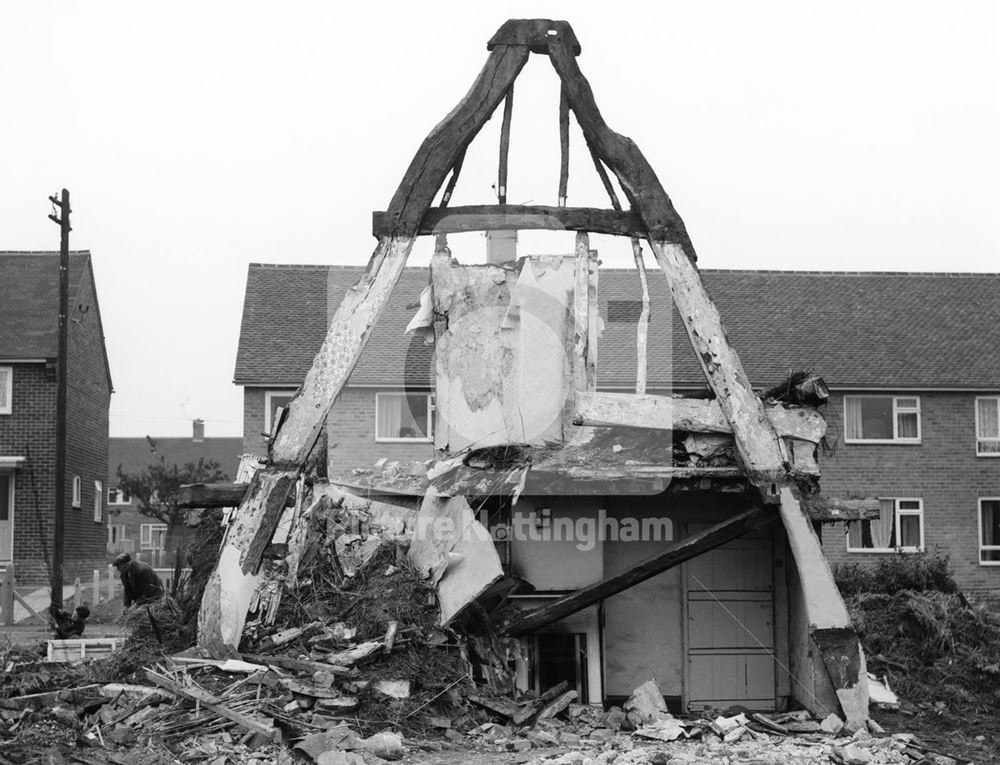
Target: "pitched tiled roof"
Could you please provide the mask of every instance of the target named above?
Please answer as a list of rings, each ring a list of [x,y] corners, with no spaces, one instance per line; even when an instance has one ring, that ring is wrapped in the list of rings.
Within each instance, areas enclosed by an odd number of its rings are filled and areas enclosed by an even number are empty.
[[[857,273],[701,270],[706,288],[718,307],[727,333],[754,385],[773,385],[794,369],[812,369],[834,387],[1000,389],[1000,274]],[[329,316],[365,269],[360,267],[250,265],[235,375],[237,384],[300,384],[322,342]],[[351,384],[398,386],[405,376],[412,384],[430,385],[433,349],[403,333],[429,275],[426,268],[407,268],[352,376]],[[648,343],[649,389],[704,385],[704,380],[660,272],[651,268],[652,317]],[[608,323],[599,342],[599,387],[631,387],[635,373],[635,323]],[[608,317],[607,302],[639,299],[638,278],[633,270],[601,269],[600,276],[601,316]]]
[[[205,437],[202,442],[195,442],[191,437],[181,438],[176,437],[152,438],[155,452],[148,438],[112,437],[109,441],[109,461],[108,474],[109,486],[117,485],[117,469],[120,464],[124,473],[134,474],[157,462],[162,455],[165,465],[182,467],[188,463],[197,463],[200,458],[217,461],[228,479],[235,475],[242,452],[242,438]]]
[[[56,357],[58,349],[58,320],[59,254],[55,252],[0,252],[0,359],[44,359]],[[89,265],[90,253],[83,251],[70,253],[69,278],[69,293],[71,297],[77,293]]]

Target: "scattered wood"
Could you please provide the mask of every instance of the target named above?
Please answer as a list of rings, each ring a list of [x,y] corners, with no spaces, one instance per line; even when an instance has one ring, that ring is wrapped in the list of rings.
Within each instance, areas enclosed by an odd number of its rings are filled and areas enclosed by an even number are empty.
[[[185,686],[168,677],[147,668],[145,674],[149,681],[169,691],[177,696],[187,699],[207,708],[219,715],[230,720],[251,733],[259,734],[269,741],[280,742],[281,738],[280,730],[267,722],[263,722],[231,709],[218,698],[198,686]]]
[[[371,641],[362,643],[355,647],[347,650],[328,654],[327,661],[332,665],[336,665],[344,667],[351,667],[373,656],[383,649],[383,641]]]
[[[76,704],[98,695],[102,686],[95,684],[91,684],[79,687],[19,696],[8,698],[0,698],[0,709],[17,710],[50,708],[60,703]]]
[[[559,696],[544,707],[538,714],[536,719],[540,721],[554,717],[566,709],[572,701],[576,699],[578,695],[576,690],[569,690]]]
[[[383,642],[383,653],[387,655],[391,654],[395,641],[398,630],[398,622],[394,621],[389,623]]]
[[[348,667],[333,664],[281,656],[244,653],[243,657],[250,661],[294,671],[311,673],[319,671],[331,673],[337,675],[348,675],[353,671]]]

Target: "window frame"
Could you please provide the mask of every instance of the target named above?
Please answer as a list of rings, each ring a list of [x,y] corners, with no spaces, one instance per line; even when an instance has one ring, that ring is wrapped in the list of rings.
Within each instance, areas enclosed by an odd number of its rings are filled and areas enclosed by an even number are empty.
[[[0,385],[4,390],[5,394],[4,398],[6,405],[0,405],[0,415],[11,415],[13,412],[13,404],[12,400],[13,394],[13,366],[4,365],[0,367],[0,373],[5,373],[0,376]]]
[[[74,509],[82,509],[82,479],[80,475],[73,475],[72,482],[71,505]]]
[[[145,523],[140,525],[140,536],[139,543],[140,551],[147,550],[165,550],[165,542],[168,525],[161,523]],[[154,547],[152,543],[153,530],[162,530],[163,534],[163,547]]]
[[[848,553],[882,554],[909,553],[922,553],[926,551],[925,528],[924,518],[925,512],[923,499],[919,497],[880,497],[879,500],[892,500],[894,504],[894,522],[895,540],[901,540],[901,519],[903,515],[919,517],[920,539],[919,547],[906,547],[898,545],[890,548],[876,548],[850,547],[850,523],[862,523],[866,521],[850,521],[845,524],[845,546]],[[900,502],[915,502],[920,506],[916,509],[910,508],[900,509]]]
[[[270,436],[273,426],[272,416],[274,409],[272,402],[272,397],[277,397],[290,398],[294,397],[298,389],[294,388],[282,389],[274,388],[265,390],[264,397],[264,433]]]
[[[845,444],[880,444],[919,445],[922,441],[922,409],[920,395],[866,394],[846,394],[843,398],[843,408],[844,440]],[[847,408],[849,399],[861,399],[864,398],[890,398],[892,402],[892,414],[893,438],[885,439],[849,438],[847,434],[847,425],[848,417]],[[917,417],[917,436],[910,438],[898,436],[898,415],[902,413],[915,413]],[[916,407],[899,408],[898,401],[902,399],[912,399],[916,401]]]
[[[94,513],[93,518],[94,522],[100,523],[103,522],[103,501],[104,495],[103,486],[103,482],[95,479],[94,484],[95,493],[94,498],[94,505],[93,509]]]
[[[433,443],[434,437],[434,417],[435,407],[434,394],[430,391],[381,391],[375,393],[375,443]],[[385,396],[405,397],[426,395],[427,407],[428,434],[423,437],[408,438],[404,437],[382,437],[378,436],[379,428],[380,397]]]
[[[980,451],[980,441],[986,441],[987,439],[980,436],[979,402],[982,400],[991,400],[997,402],[998,416],[998,420],[1000,420],[1000,395],[991,395],[989,396],[976,396],[974,403],[975,433],[976,437],[976,456],[981,457],[996,458],[1000,457],[1000,450],[993,452],[986,452]],[[1000,436],[996,440],[1000,446]],[[1000,421],[997,425],[1000,426]],[[990,441],[995,440],[991,438]]]
[[[990,561],[983,560],[983,551],[1000,551],[1000,545],[983,545],[983,502],[996,502],[1000,503],[1000,496],[993,496],[991,497],[979,497],[977,503],[977,540],[979,551],[979,566],[1000,566],[1000,560]]]
[[[126,506],[131,505],[131,496],[124,490],[116,486],[112,486],[107,489],[107,504],[110,506]],[[112,500],[112,492],[116,492],[117,498]],[[120,498],[124,496],[128,498],[123,501]]]
[[[118,545],[126,539],[126,529],[125,524],[108,524],[108,546]]]

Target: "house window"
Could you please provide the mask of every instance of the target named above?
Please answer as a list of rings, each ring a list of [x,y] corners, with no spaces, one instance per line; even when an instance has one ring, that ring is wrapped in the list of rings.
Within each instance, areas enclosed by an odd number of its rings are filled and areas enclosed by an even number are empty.
[[[976,424],[977,456],[1000,456],[1000,397],[994,396],[992,397],[977,397],[976,402]]]
[[[432,396],[428,393],[376,393],[376,441],[429,441],[432,437]]]
[[[103,518],[102,510],[103,496],[103,486],[101,481],[94,481],[94,522],[101,522]]]
[[[127,505],[131,504],[131,499],[130,495],[126,490],[114,487],[108,489],[108,505]]]
[[[13,367],[0,367],[0,415],[5,414],[12,414],[12,395]]]
[[[141,524],[140,529],[140,549],[145,550],[164,550],[167,527],[165,524]]]
[[[878,520],[848,522],[847,547],[849,552],[919,552],[924,550],[923,512],[922,499],[880,498],[880,516]]]
[[[78,475],[74,475],[72,482],[72,507],[79,509],[82,505],[82,478]]]
[[[265,413],[264,432],[269,435],[272,435],[273,426],[276,420],[278,411],[280,409],[286,408],[288,404],[295,395],[296,390],[273,390],[265,392]]]
[[[982,565],[1000,565],[1000,497],[979,499],[979,528],[980,550],[980,561]]]
[[[845,442],[850,443],[919,443],[921,438],[920,425],[920,401],[917,397],[871,396],[845,396]]]
[[[125,539],[125,524],[112,524],[108,526],[108,540],[109,552],[113,550],[114,547],[122,543]]]

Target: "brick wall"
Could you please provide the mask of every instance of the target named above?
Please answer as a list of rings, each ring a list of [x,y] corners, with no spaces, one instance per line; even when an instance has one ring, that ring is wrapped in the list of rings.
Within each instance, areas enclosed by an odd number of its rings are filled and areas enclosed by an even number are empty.
[[[355,468],[371,468],[376,461],[382,457],[403,462],[424,461],[433,457],[433,443],[387,443],[375,441],[375,398],[377,391],[373,389],[347,387],[332,408],[326,424],[328,435],[328,468],[331,475],[345,475]],[[246,387],[244,391],[244,432],[243,443],[245,451],[261,455],[266,454],[266,442],[261,433],[264,429],[265,389]]]
[[[329,435],[328,448],[328,467],[331,475],[345,475],[355,468],[371,468],[380,457],[403,462],[423,461],[434,457],[433,443],[427,442],[405,443],[375,442],[376,427],[375,412],[377,390],[364,388],[348,388],[342,394],[331,411],[327,421]]]
[[[12,411],[11,415],[0,415],[0,455],[25,457],[26,461],[14,471],[15,493],[13,511],[13,553],[18,581],[46,582],[49,575],[48,557],[51,551],[52,529],[52,509],[54,505],[56,383],[54,369],[47,369],[44,363],[30,364],[11,364],[13,371]]]
[[[1000,458],[976,457],[974,394],[921,393],[921,444],[912,445],[844,444],[844,393],[833,393],[824,413],[828,421],[828,439],[836,444],[834,455],[821,456],[823,493],[829,496],[850,497],[867,496],[921,498],[923,502],[925,543],[928,550],[939,549],[949,557],[961,589],[971,593],[995,596],[1000,590],[1000,566],[980,566],[979,561],[978,524],[978,498],[1000,495]],[[823,526],[824,549],[831,562],[873,562],[885,553],[847,553],[845,523]]]
[[[89,580],[95,568],[105,570],[107,563],[107,509],[106,504],[110,392],[103,340],[92,279],[85,277],[78,293],[70,298],[67,446],[67,499],[72,499],[72,477],[80,475],[82,492],[80,506],[67,508],[65,519],[64,576],[67,582],[79,576],[84,582]],[[95,520],[95,501],[101,504],[100,520]],[[101,481],[102,489],[98,495],[95,481]]]

